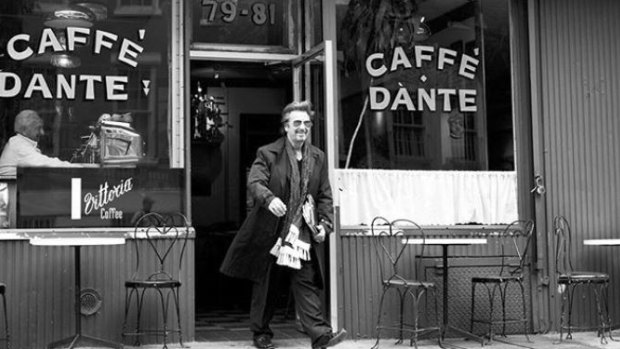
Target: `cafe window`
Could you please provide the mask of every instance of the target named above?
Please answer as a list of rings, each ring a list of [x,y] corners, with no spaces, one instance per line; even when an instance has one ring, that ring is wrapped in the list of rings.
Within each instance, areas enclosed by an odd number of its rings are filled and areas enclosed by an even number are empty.
[[[515,164],[506,167],[506,161],[512,158],[513,133],[512,129],[508,13],[508,1],[475,0],[439,1],[417,1],[389,0],[365,2],[351,0],[339,2],[337,6],[338,46],[342,59],[340,73],[341,89],[339,163],[341,168],[352,168],[422,170],[512,170]]]
[[[11,204],[18,216],[10,227],[131,226],[132,216],[146,205],[155,210],[181,210],[182,183],[178,170],[172,170],[170,164],[170,127],[172,123],[170,101],[170,43],[177,38],[172,38],[170,0],[128,1],[115,0],[91,2],[45,1],[24,1],[13,0],[0,3],[0,143],[5,147],[16,136],[15,119],[23,110],[30,110],[38,115],[43,125],[43,133],[31,138],[43,155],[64,163],[48,167],[67,167],[61,170],[41,167],[36,164],[18,165],[8,179],[8,186],[18,184],[14,200],[27,199],[21,205]],[[46,207],[54,195],[62,200]],[[83,196],[76,202],[71,196],[78,192]],[[76,203],[82,207],[79,215],[74,211]],[[74,179],[81,179],[78,186]],[[41,199],[33,201],[38,194]]]
[[[368,1],[344,0],[336,4],[337,44],[339,63],[339,129],[336,176],[340,204],[340,223],[344,226],[370,225],[372,217],[384,216],[390,219],[409,218],[422,225],[505,224],[517,219],[517,176],[514,164],[514,149],[508,0],[479,0],[427,1],[393,0]]]

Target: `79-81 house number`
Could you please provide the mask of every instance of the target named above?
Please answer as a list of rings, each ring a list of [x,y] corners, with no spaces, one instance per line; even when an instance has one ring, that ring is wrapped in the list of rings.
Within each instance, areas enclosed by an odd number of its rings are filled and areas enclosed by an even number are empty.
[[[257,25],[264,25],[268,20],[271,25],[275,24],[275,3],[267,4],[260,2],[251,3],[250,9],[238,8],[235,2],[228,0],[220,3],[214,0],[203,0],[201,4],[203,7],[203,15],[200,24],[205,25],[213,23],[218,12],[221,13],[221,20],[226,23],[232,23],[238,15],[241,16],[250,16],[253,23]]]

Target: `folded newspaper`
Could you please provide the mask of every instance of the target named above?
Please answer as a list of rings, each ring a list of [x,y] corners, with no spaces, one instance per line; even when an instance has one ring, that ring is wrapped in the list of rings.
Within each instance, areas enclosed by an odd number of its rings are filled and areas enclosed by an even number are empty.
[[[315,211],[315,204],[312,195],[308,194],[305,202],[302,207],[302,212],[304,220],[308,226],[311,229],[314,239],[319,233],[317,226]]]

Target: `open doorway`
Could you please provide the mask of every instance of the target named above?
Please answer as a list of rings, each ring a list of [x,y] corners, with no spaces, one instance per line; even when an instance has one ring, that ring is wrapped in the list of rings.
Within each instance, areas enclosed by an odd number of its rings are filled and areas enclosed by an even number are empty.
[[[259,63],[235,62],[191,61],[191,91],[192,103],[190,131],[192,135],[191,154],[192,190],[192,210],[193,224],[196,230],[195,272],[196,298],[196,340],[230,340],[251,338],[248,319],[252,283],[242,280],[232,279],[219,273],[219,267],[231,242],[249,211],[251,203],[247,198],[246,187],[247,174],[255,156],[257,148],[279,138],[280,114],[282,107],[292,100],[292,74],[290,68]],[[288,293],[283,291],[280,297],[281,301],[274,322],[274,331],[285,331],[286,336],[302,336],[296,330],[294,309]],[[206,104],[209,110],[201,110],[207,119],[195,118],[197,101],[201,100],[211,102]]]

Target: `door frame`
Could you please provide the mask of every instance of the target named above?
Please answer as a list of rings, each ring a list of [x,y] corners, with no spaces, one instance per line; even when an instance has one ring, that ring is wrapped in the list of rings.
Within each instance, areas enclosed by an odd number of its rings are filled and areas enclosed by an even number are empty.
[[[312,84],[308,67],[313,62],[318,61],[323,64],[324,91],[323,110],[325,117],[325,131],[326,147],[325,152],[327,156],[328,174],[331,184],[336,183],[336,163],[338,139],[336,107],[337,95],[336,72],[336,58],[334,44],[331,40],[326,40],[299,55],[272,53],[189,50],[189,60],[198,61],[256,62],[268,64],[290,64],[292,68],[293,96],[294,100],[300,100],[311,95]],[[329,235],[329,280],[330,320],[333,327],[338,329],[338,299],[339,279],[337,273],[338,229],[339,198],[337,190],[333,190],[335,214],[335,233]]]

